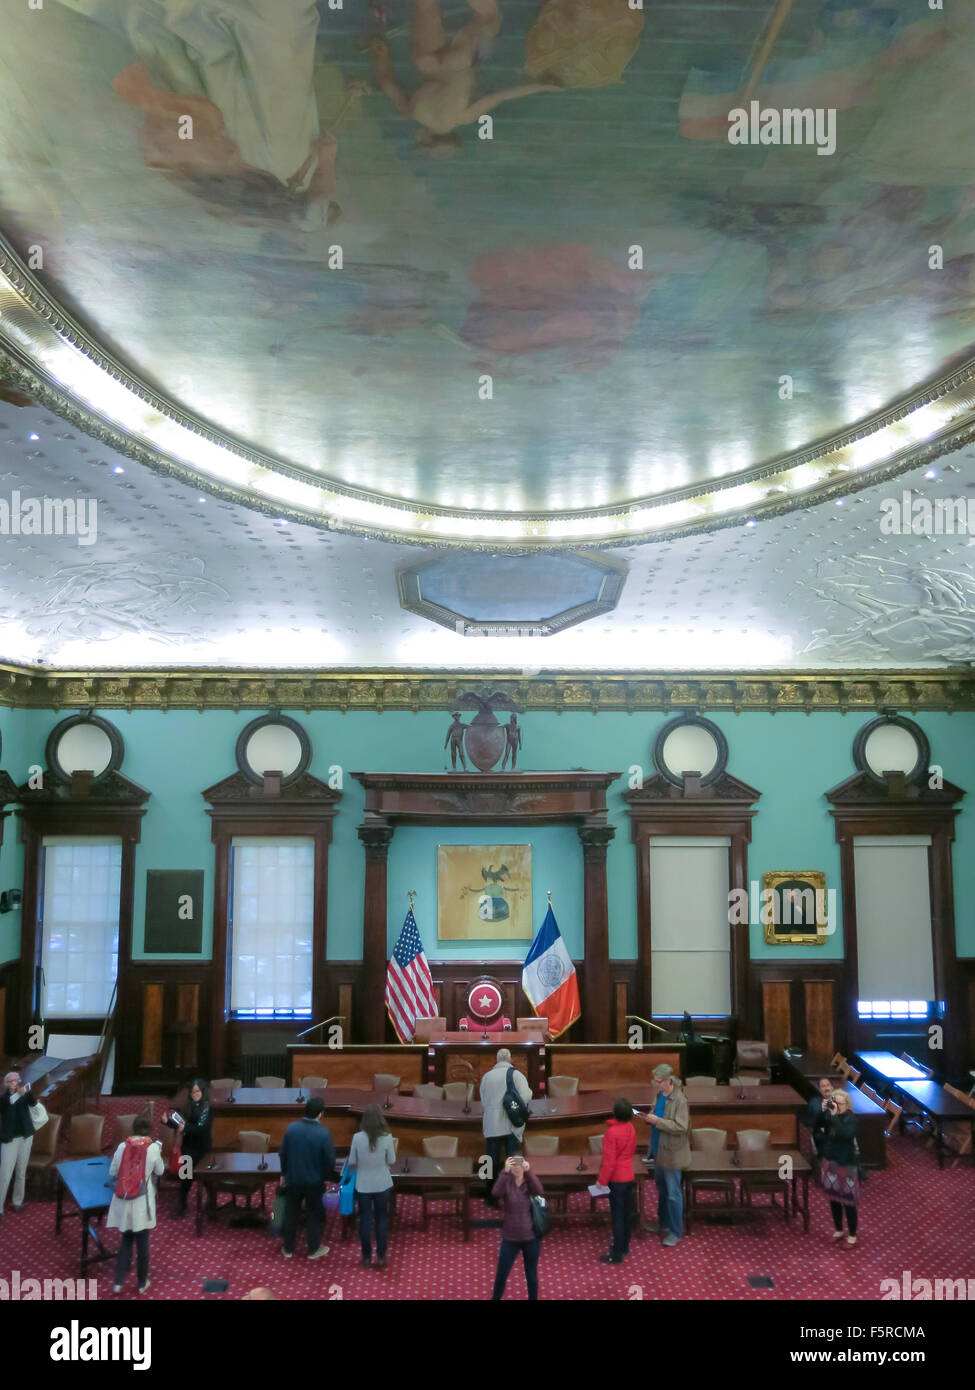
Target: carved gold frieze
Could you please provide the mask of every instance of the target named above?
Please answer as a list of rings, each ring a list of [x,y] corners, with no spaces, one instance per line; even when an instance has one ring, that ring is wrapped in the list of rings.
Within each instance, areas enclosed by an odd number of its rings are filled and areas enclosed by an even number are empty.
[[[548,674],[538,678],[490,673],[349,672],[246,672],[242,671],[56,672],[5,665],[0,668],[0,704],[18,708],[227,709],[311,709],[423,711],[448,709],[459,689],[481,685],[510,694],[524,710],[615,712],[668,711],[679,709],[750,711],[855,711],[873,709],[964,711],[975,709],[975,671],[945,671],[800,673],[792,672],[649,675],[640,673]]]

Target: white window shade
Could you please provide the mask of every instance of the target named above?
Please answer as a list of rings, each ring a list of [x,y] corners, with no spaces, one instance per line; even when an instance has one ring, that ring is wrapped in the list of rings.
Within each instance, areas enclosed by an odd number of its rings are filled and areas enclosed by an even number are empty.
[[[108,837],[48,837],[43,840],[44,861],[41,957],[43,976],[42,1010],[46,1017],[103,1017],[107,1013],[118,970],[121,858],[121,840]]]
[[[303,838],[240,837],[232,840],[231,1011],[257,1016],[310,1015],[311,1005],[315,865],[314,840]]]
[[[930,837],[922,836],[855,837],[854,852],[859,998],[869,1000],[931,1000],[935,998],[929,876]]]
[[[687,1011],[694,1015],[728,1015],[731,1011],[731,964],[729,918],[729,839],[724,837],[658,837],[649,841],[652,993],[652,1010],[655,1015],[677,1015]]]

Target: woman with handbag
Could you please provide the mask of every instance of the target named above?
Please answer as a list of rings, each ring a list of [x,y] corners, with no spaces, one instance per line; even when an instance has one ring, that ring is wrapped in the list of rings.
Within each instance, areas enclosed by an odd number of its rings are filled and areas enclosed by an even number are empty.
[[[843,1088],[835,1090],[824,1106],[825,1131],[822,1166],[822,1187],[829,1200],[834,1224],[833,1239],[838,1240],[843,1236],[843,1218],[845,1210],[848,1233],[846,1245],[853,1247],[857,1242],[859,1191],[859,1147],[857,1135],[857,1124],[849,1094]]]
[[[507,1279],[519,1253],[523,1256],[528,1298],[533,1301],[538,1299],[538,1281],[537,1270],[541,1246],[541,1236],[545,1222],[543,1211],[532,1210],[543,1197],[542,1185],[530,1168],[528,1161],[520,1153],[507,1157],[504,1169],[493,1186],[492,1196],[503,1204],[502,1238],[492,1297],[493,1302],[502,1299]]]
[[[386,1269],[389,1195],[393,1185],[391,1170],[396,1158],[395,1145],[378,1105],[370,1105],[364,1110],[360,1130],[353,1136],[348,1159],[348,1168],[355,1176],[355,1203],[358,1209],[360,1242],[363,1267],[369,1267],[372,1259],[372,1242],[374,1229],[377,1264],[378,1269]]]
[[[187,1102],[183,1108],[165,1118],[164,1123],[177,1131],[176,1147],[170,1158],[170,1171],[178,1177],[180,1186],[180,1200],[176,1216],[185,1216],[196,1167],[210,1152],[212,1144],[212,1113],[208,1098],[208,1085],[203,1079],[195,1079],[190,1085]]]
[[[24,1206],[27,1168],[33,1142],[34,1132],[47,1121],[47,1112],[29,1086],[23,1085],[19,1072],[11,1071],[5,1076],[5,1087],[0,1098],[0,1214],[1,1216],[10,1184],[13,1179],[13,1210],[18,1211]]]
[[[151,1140],[151,1122],[147,1114],[140,1114],[134,1121],[132,1134],[117,1147],[110,1166],[110,1175],[116,1182],[105,1226],[120,1230],[122,1234],[116,1265],[114,1292],[119,1293],[129,1270],[133,1244],[136,1248],[139,1293],[145,1293],[149,1287],[149,1231],[156,1226],[156,1180],[164,1171],[160,1142]]]

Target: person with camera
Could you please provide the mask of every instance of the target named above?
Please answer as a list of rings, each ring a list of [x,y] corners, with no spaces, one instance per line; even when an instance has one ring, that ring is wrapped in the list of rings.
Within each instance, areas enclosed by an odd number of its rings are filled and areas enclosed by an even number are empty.
[[[827,1105],[833,1095],[833,1086],[831,1078],[825,1077],[819,1080],[817,1094],[810,1099],[804,1112],[800,1117],[800,1123],[811,1131],[812,1146],[817,1160],[823,1159],[826,1136]]]
[[[19,1072],[11,1071],[5,1076],[5,1088],[0,1098],[0,1212],[1,1216],[10,1185],[13,1180],[13,1209],[18,1212],[24,1204],[27,1168],[33,1143],[34,1127],[31,1111],[40,1104],[39,1098],[34,1096],[29,1085],[23,1085]]]
[[[210,1152],[212,1145],[212,1113],[208,1098],[208,1085],[203,1079],[195,1079],[190,1084],[187,1099],[183,1107],[164,1118],[164,1123],[177,1131],[181,1160],[189,1160],[187,1164],[181,1161],[178,1177],[180,1188],[177,1214],[180,1218],[185,1215],[194,1178],[194,1170]]]
[[[494,1184],[492,1194],[495,1200],[503,1203],[502,1237],[492,1297],[492,1301],[502,1300],[507,1279],[520,1252],[523,1258],[528,1296],[529,1300],[538,1300],[538,1279],[537,1270],[542,1242],[535,1229],[532,1212],[532,1199],[544,1196],[541,1183],[522,1154],[508,1155],[503,1171]]]
[[[849,1094],[844,1090],[836,1090],[824,1104],[825,1122],[822,1167],[822,1186],[829,1200],[834,1225],[833,1240],[842,1238],[844,1211],[848,1230],[847,1245],[853,1247],[857,1242],[859,1191],[859,1147],[857,1135],[857,1124]]]

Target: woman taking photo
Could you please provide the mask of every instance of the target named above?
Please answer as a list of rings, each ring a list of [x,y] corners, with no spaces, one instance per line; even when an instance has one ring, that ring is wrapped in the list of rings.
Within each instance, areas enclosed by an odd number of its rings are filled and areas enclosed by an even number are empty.
[[[608,1186],[612,1231],[612,1245],[609,1253],[600,1258],[603,1263],[622,1263],[623,1257],[629,1254],[629,1240],[634,1182],[633,1161],[637,1145],[636,1131],[632,1123],[633,1109],[626,1099],[614,1101],[613,1114],[603,1138],[602,1159],[597,1183],[601,1186]]]
[[[533,1301],[538,1299],[538,1282],[537,1271],[541,1242],[535,1232],[532,1220],[531,1198],[543,1196],[542,1184],[531,1171],[529,1163],[521,1154],[508,1156],[503,1170],[494,1185],[491,1195],[503,1204],[502,1239],[492,1297],[493,1302],[502,1299],[507,1279],[519,1253],[523,1256],[528,1297]]]
[[[840,1239],[843,1234],[843,1215],[845,1210],[848,1231],[847,1246],[855,1246],[857,1241],[859,1190],[857,1124],[849,1094],[841,1089],[833,1092],[823,1106],[825,1135],[823,1143],[822,1186],[830,1202],[834,1226],[833,1239]]]
[[[196,1166],[201,1163],[211,1150],[212,1128],[212,1114],[208,1098],[208,1087],[205,1081],[197,1079],[191,1083],[186,1104],[165,1119],[165,1123],[177,1131],[177,1142],[180,1147],[182,1160],[190,1159],[190,1163],[181,1162],[179,1168],[180,1198],[177,1215],[185,1215]]]
[[[373,1230],[375,1234],[377,1268],[386,1269],[389,1195],[394,1183],[390,1170],[395,1161],[395,1145],[378,1105],[370,1105],[363,1112],[361,1128],[353,1137],[347,1165],[356,1173],[356,1201],[358,1209],[362,1265],[367,1268],[371,1265]]]

